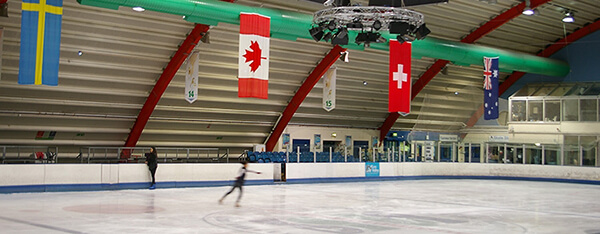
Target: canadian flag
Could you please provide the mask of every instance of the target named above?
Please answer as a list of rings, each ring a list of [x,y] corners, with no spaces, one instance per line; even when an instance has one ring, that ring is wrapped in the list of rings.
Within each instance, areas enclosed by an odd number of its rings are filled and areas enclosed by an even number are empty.
[[[390,53],[389,68],[389,97],[388,112],[399,112],[403,114],[407,114],[410,113],[411,103],[411,91],[412,87],[411,76],[411,43],[409,42],[400,43],[396,40],[389,40],[390,49],[389,52]]]
[[[268,98],[269,55],[270,39],[270,18],[254,13],[241,13],[240,18],[239,62],[238,79],[238,97],[251,97],[264,99]]]

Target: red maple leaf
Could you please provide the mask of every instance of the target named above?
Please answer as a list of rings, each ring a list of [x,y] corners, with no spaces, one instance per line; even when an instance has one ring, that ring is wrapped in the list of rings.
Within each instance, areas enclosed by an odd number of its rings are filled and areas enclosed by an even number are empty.
[[[261,57],[262,53],[262,51],[257,41],[251,41],[250,50],[246,49],[246,53],[242,56],[246,59],[245,63],[246,63],[250,62],[251,72],[255,72],[261,65],[261,59],[266,59],[266,57]]]

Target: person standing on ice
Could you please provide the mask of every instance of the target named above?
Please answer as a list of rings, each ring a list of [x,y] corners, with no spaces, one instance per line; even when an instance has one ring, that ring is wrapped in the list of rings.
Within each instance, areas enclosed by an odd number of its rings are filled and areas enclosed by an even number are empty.
[[[151,174],[152,179],[151,186],[148,188],[151,189],[155,189],[155,175],[157,168],[157,154],[156,149],[155,147],[151,147],[150,152],[145,154],[146,158],[146,160],[145,162],[147,165]]]
[[[242,196],[243,189],[242,188],[245,181],[246,172],[250,172],[258,174],[261,174],[261,172],[249,170],[247,169],[248,165],[249,164],[245,161],[241,162],[243,166],[239,169],[238,174],[235,181],[233,186],[230,191],[225,194],[219,201],[219,204],[222,204],[223,200],[237,188],[239,188],[239,194],[235,205],[236,207],[240,207],[239,203]]]

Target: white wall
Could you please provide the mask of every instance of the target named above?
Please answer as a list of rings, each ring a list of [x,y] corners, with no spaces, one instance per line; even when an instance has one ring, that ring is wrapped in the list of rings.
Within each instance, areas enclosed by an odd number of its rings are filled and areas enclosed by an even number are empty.
[[[365,177],[365,163],[290,163],[286,165],[286,170],[287,172],[286,179],[295,179],[318,178],[355,177]]]
[[[311,127],[299,126],[289,126],[284,130],[284,134],[286,133],[290,133],[290,146],[293,142],[293,139],[310,139],[312,152],[322,152],[323,148],[315,150],[314,147],[314,134],[321,134],[321,145],[323,141],[340,141],[345,144],[346,136],[352,136],[352,141],[368,141],[370,146],[372,145],[372,137],[374,136],[379,137],[379,131],[377,130],[352,129],[344,128]],[[282,138],[281,136],[274,151],[285,151],[282,146]],[[332,137],[332,133],[336,133],[336,137]]]

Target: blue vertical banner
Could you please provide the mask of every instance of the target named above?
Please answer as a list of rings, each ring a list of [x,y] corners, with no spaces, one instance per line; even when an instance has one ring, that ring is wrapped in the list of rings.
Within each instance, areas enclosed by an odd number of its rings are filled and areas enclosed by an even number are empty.
[[[365,176],[368,177],[379,177],[380,175],[380,167],[379,162],[365,162]]]
[[[484,57],[484,83],[483,87],[484,89],[484,119],[487,120],[497,119],[499,112],[498,101],[499,83],[498,79],[499,73],[499,58],[497,57],[489,58],[491,57]]]
[[[321,141],[321,134],[314,134],[314,148],[317,149],[321,149],[322,142]]]
[[[18,83],[24,85],[31,85],[29,84],[54,86],[58,85],[58,76],[60,52],[61,26],[63,10],[63,0],[23,0],[22,7],[21,30],[21,41],[19,67]]]

